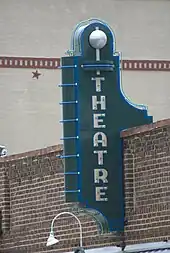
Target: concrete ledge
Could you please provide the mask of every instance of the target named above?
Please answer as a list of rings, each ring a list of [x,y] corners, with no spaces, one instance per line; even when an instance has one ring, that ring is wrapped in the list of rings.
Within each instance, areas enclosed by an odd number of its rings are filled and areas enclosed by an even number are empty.
[[[35,150],[22,153],[11,155],[4,157],[0,158],[0,164],[1,162],[5,162],[21,159],[25,159],[23,158],[37,156],[46,155],[50,153],[58,152],[59,153],[63,151],[63,145],[53,145],[55,146],[51,146],[41,149],[39,149]]]
[[[170,119],[166,119],[164,120],[159,121],[146,125],[144,125],[136,127],[131,128],[121,131],[120,135],[122,139],[123,138],[128,137],[134,135],[147,132],[151,131],[155,129],[160,128],[167,126],[170,126]]]

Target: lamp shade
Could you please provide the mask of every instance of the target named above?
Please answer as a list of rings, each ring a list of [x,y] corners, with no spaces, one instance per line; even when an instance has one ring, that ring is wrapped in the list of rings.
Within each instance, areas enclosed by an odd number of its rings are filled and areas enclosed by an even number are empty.
[[[51,246],[59,242],[59,240],[55,238],[53,234],[51,232],[50,235],[47,241],[46,247],[47,246]]]

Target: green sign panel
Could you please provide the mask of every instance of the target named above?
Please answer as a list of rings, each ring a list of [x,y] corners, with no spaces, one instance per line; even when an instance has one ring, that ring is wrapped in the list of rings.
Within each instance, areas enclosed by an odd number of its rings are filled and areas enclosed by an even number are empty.
[[[137,106],[130,103],[121,90],[120,79],[120,55],[115,53],[115,39],[111,29],[105,22],[98,20],[89,20],[78,25],[73,33],[72,42],[72,50],[68,52],[69,56],[62,58],[62,84],[60,85],[62,88],[63,100],[61,103],[63,107],[63,121],[62,119],[64,134],[64,152],[63,156],[65,165],[65,187],[66,201],[80,203],[81,207],[96,211],[107,223],[110,231],[123,231],[124,227],[124,200],[122,152],[122,143],[120,137],[120,131],[134,126],[146,124],[152,122],[152,117],[147,116],[147,109],[143,106]]]

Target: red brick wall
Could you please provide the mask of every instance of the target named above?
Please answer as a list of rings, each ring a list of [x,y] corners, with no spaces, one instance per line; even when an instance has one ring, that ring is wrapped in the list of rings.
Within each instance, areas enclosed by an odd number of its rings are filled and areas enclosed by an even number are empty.
[[[0,238],[0,253],[28,252],[32,253],[55,252],[62,252],[74,249],[79,243],[79,229],[77,224],[72,218],[64,217],[55,222],[55,233],[61,241],[58,245],[53,246],[50,250],[46,247],[46,241],[49,235],[51,221],[56,214],[63,211],[73,211],[75,204],[64,202],[64,182],[63,165],[61,160],[55,157],[62,152],[61,146],[56,146],[45,149],[26,153],[0,159],[0,209],[2,212],[2,226],[3,234]],[[130,129],[120,133],[123,140],[124,149],[125,201],[125,217],[127,221],[125,228],[125,240],[127,244],[144,242],[161,241],[165,239],[170,239],[170,120],[166,120],[146,126]],[[89,216],[81,215],[80,218],[83,228],[84,247],[96,247],[108,245],[120,245],[122,236],[114,234],[109,234],[102,236],[98,234],[95,222]]]
[[[149,125],[130,129],[126,131],[122,132],[122,134],[124,145],[124,164],[125,186],[125,214],[128,221],[128,226],[125,227],[126,243],[161,241],[170,238],[170,120],[165,120]]]
[[[2,195],[0,203],[0,207],[2,211],[2,226],[3,234],[0,240],[0,252],[23,252],[21,253],[28,252],[35,253],[42,252],[48,252],[48,248],[46,246],[46,242],[49,235],[51,222],[55,215],[64,211],[73,211],[75,204],[64,202],[64,182],[63,165],[61,160],[56,158],[56,155],[61,154],[62,151],[60,146],[56,146],[50,148],[26,153],[1,159],[0,168],[1,177],[0,188]],[[71,250],[79,245],[79,227],[77,223],[74,219],[64,216],[55,222],[55,233],[61,241],[59,244],[52,247],[50,252],[62,252]],[[102,245],[110,245],[118,239],[119,244],[119,235],[117,238],[113,235],[102,236],[102,240],[98,234],[96,223],[89,217],[82,214],[80,218],[83,229],[83,244],[88,247],[96,247]]]
[[[2,228],[4,232],[8,231],[10,227],[10,194],[9,179],[7,174],[7,170],[5,168],[5,164],[3,163],[1,164],[0,162],[0,208],[1,226],[0,230],[2,234]]]

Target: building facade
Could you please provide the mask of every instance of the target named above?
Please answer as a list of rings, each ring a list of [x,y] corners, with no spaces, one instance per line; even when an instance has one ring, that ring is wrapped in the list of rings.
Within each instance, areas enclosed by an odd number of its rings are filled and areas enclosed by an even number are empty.
[[[61,212],[69,211],[74,213],[80,219],[83,230],[83,245],[85,248],[112,247],[110,252],[122,252],[123,248],[127,253],[136,252],[154,252],[159,249],[168,249],[162,252],[169,253],[170,227],[170,148],[169,150],[170,142],[169,136],[170,130],[170,120],[163,120],[155,123],[134,128],[121,132],[121,137],[123,140],[124,148],[123,152],[124,156],[123,162],[124,166],[125,218],[125,229],[124,233],[112,233],[100,234],[98,227],[94,219],[90,216],[78,212],[77,203],[65,203],[64,192],[64,178],[63,163],[61,159],[57,159],[56,156],[62,153],[62,146],[54,146],[44,149],[6,157],[0,159],[0,200],[1,222],[0,253],[9,253],[13,252],[20,253],[68,252],[74,250],[79,244],[80,237],[78,224],[75,220],[66,215],[55,221],[54,233],[59,243],[49,247],[45,246],[50,232],[50,225],[53,218]],[[108,248],[100,252],[107,252]]]
[[[169,40],[170,6],[170,2],[166,0],[150,0],[146,1],[140,0],[110,0],[100,1],[94,0],[76,1],[34,0],[27,1],[15,0],[1,0],[0,7],[0,123],[0,145],[5,145],[9,154],[14,154],[58,144],[62,135],[62,126],[58,123],[62,116],[61,108],[59,104],[61,100],[61,92],[59,87],[57,86],[61,81],[59,66],[59,60],[70,47],[70,41],[72,32],[75,26],[83,20],[95,17],[106,21],[112,28],[116,37],[116,50],[122,52],[122,59],[124,62],[122,66],[122,87],[127,97],[133,102],[137,104],[143,104],[147,106],[149,114],[153,116],[155,121],[169,117],[170,95],[169,97],[170,57]],[[32,72],[36,72],[36,68],[41,74],[38,79],[33,77]]]

